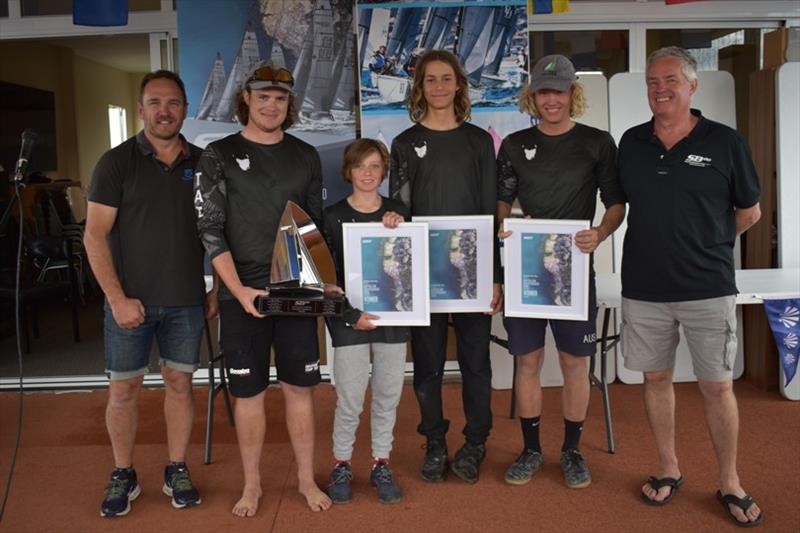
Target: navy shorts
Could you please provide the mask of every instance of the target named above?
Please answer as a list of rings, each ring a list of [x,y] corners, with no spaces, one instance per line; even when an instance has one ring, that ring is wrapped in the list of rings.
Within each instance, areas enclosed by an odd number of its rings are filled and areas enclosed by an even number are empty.
[[[321,380],[319,365],[319,348],[316,317],[276,316],[257,318],[247,314],[237,300],[222,300],[220,304],[220,340],[224,355],[231,393],[236,397],[252,397],[266,389],[269,383],[270,359],[270,348],[274,346],[278,381],[292,385],[306,387],[317,385]]]
[[[158,345],[161,365],[183,372],[192,373],[198,368],[201,342],[205,324],[204,309],[203,305],[170,307],[160,306],[145,306],[145,321],[133,329],[123,329],[115,322],[109,303],[104,304],[104,343],[106,363],[106,372],[112,380],[123,380],[146,374],[148,370],[151,349],[154,337]]]
[[[556,320],[525,318],[504,318],[504,325],[508,335],[509,352],[513,355],[524,355],[540,349],[545,346],[545,330],[548,322],[555,340],[557,349],[575,356],[588,357],[596,353],[596,342],[597,336],[596,327],[597,309],[595,279],[592,275],[590,279],[589,300],[588,304],[589,315],[587,321],[573,320]]]

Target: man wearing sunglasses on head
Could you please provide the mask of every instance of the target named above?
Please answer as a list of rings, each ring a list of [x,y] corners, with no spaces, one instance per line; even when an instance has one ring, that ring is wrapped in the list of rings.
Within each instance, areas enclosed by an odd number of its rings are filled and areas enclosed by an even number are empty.
[[[285,399],[286,422],[298,467],[298,489],[314,512],[328,509],[332,501],[315,484],[313,468],[314,434],[313,388],[320,380],[316,317],[262,316],[254,306],[255,297],[267,294],[274,240],[287,199],[299,204],[321,228],[322,187],[320,156],[312,146],[285,132],[294,122],[296,115],[291,72],[272,62],[262,62],[252,70],[237,100],[237,117],[244,126],[242,131],[210,144],[202,154],[197,173],[195,198],[200,235],[213,266],[223,283],[220,292],[221,342],[224,347],[231,392],[236,398],[234,417],[244,473],[244,486],[241,498],[233,507],[233,514],[242,517],[255,516],[262,493],[259,466],[265,432],[265,393],[269,380],[270,348],[274,346],[278,380]]]

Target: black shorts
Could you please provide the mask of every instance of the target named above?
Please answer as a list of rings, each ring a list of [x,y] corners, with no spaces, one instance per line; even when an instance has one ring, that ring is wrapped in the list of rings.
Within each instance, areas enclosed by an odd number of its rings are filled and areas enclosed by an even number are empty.
[[[597,311],[595,279],[591,275],[588,308],[588,320],[555,320],[524,318],[504,318],[504,325],[508,335],[509,351],[512,355],[524,355],[535,351],[545,346],[545,329],[549,322],[555,341],[558,350],[575,356],[586,357],[593,355],[596,351],[596,327]]]
[[[316,317],[277,316],[258,318],[248,315],[236,300],[222,300],[220,304],[221,343],[225,359],[231,394],[236,397],[252,397],[266,389],[269,383],[270,348],[274,345],[278,380],[292,385],[307,387],[317,385],[321,380]]]

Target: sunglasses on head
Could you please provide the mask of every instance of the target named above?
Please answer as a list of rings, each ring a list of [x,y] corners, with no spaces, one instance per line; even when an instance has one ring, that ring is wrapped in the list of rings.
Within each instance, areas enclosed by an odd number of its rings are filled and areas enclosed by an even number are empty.
[[[294,81],[292,73],[288,70],[284,68],[274,69],[272,67],[266,66],[267,67],[262,67],[254,71],[248,82],[249,83],[258,81],[275,82],[285,83],[293,86]]]

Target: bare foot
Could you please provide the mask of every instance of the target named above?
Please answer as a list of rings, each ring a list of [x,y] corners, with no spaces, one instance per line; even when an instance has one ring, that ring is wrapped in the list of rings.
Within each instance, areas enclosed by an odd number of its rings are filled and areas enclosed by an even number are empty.
[[[232,512],[235,516],[242,517],[252,517],[256,514],[262,494],[261,488],[251,488],[245,487],[241,497],[233,507]]]
[[[314,512],[324,511],[330,508],[332,504],[331,499],[322,491],[316,486],[318,485],[312,483],[310,486],[299,488],[299,492],[306,498],[309,508]]]

